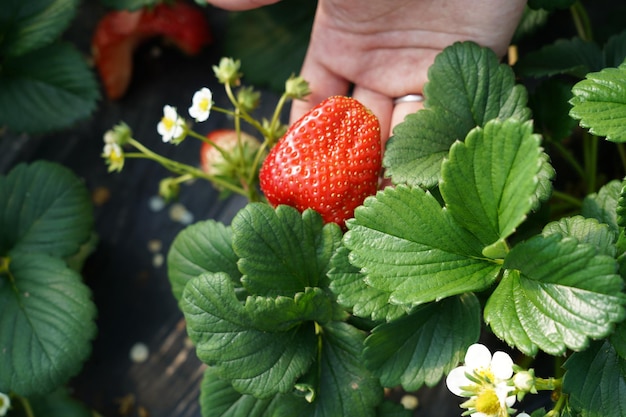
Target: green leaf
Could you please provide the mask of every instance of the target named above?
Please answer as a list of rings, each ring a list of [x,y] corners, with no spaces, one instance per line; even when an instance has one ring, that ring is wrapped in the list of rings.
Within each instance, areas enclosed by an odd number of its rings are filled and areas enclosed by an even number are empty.
[[[477,128],[471,131],[464,142],[457,142],[451,148],[449,157],[442,166],[442,180],[440,184],[440,190],[450,214],[458,224],[471,232],[484,244],[490,244],[506,238],[513,233],[525,218],[533,205],[534,197],[538,182],[537,178],[542,162],[539,136],[533,134],[532,122],[521,123],[512,119],[504,121],[494,120],[487,123],[484,128]]]
[[[8,251],[40,252],[59,257],[66,257],[77,253],[81,245],[89,240],[92,230],[93,220],[91,200],[85,185],[68,169],[58,164],[43,161],[39,161],[29,165],[21,164],[12,169],[6,176],[0,176],[0,256],[6,255]]]
[[[310,415],[309,405],[304,399],[288,394],[280,394],[267,399],[260,399],[237,392],[228,381],[220,379],[214,369],[209,367],[205,371],[201,384],[200,403],[202,416],[207,417],[291,417],[295,415],[302,416]]]
[[[531,52],[526,55],[521,57],[515,65],[515,70],[518,75],[528,77],[548,77],[560,74],[565,74],[577,77],[582,79],[589,71],[598,71],[604,67],[604,60],[602,51],[600,47],[594,43],[582,40],[579,38],[573,38],[569,40],[561,39],[552,44],[547,45],[536,51]]]
[[[613,180],[606,184],[596,193],[587,195],[583,201],[581,209],[581,214],[586,217],[590,218],[594,218],[603,223],[607,224],[611,230],[617,233],[619,231],[617,214],[618,206],[618,201],[620,197],[622,185],[621,181],[617,180]]]
[[[90,409],[70,396],[66,389],[62,388],[46,396],[41,397],[39,396],[29,398],[29,401],[32,407],[32,410],[36,416],[46,416],[81,417],[93,417],[94,415]]]
[[[620,356],[622,360],[626,359],[626,322],[622,321],[621,323],[617,325],[615,331],[610,337],[610,342],[613,347],[618,355]]]
[[[529,99],[529,104],[533,112],[534,123],[540,130],[544,137],[548,137],[553,141],[559,142],[566,138],[570,137],[577,125],[576,121],[569,117],[569,112],[571,108],[569,101],[572,97],[571,84],[559,78],[549,78],[538,85],[534,90]]]
[[[538,348],[552,355],[562,355],[566,349],[581,350],[587,347],[589,339],[606,337],[613,329],[614,324],[625,318],[624,305],[626,297],[621,293],[623,282],[617,273],[616,259],[600,254],[594,245],[579,243],[576,239],[555,234],[548,236],[537,236],[515,246],[506,257],[504,264],[505,272],[501,281],[487,302],[484,312],[485,320],[497,336],[527,355],[536,355]]]
[[[241,61],[246,82],[252,85],[267,86],[277,92],[283,93],[285,86],[285,82],[293,74],[299,72],[307,50],[317,2],[308,0],[292,0],[279,2],[271,5],[240,12],[230,13],[229,20],[224,40],[226,55],[236,57]]]
[[[256,329],[264,331],[287,331],[298,325],[304,321],[314,321],[320,323],[325,323],[329,321],[333,318],[333,307],[330,299],[326,293],[320,288],[307,288],[305,292],[296,294],[293,298],[281,296],[274,299],[265,297],[251,296],[246,300],[245,311],[249,318],[251,325]]]
[[[587,74],[586,78],[575,85],[572,90],[574,97],[569,101],[573,106],[570,112],[570,116],[579,120],[581,126],[587,128],[593,135],[604,137],[608,140],[616,142],[626,142],[626,63],[617,68],[606,68],[599,72]]]
[[[438,183],[440,166],[450,146],[456,141],[465,138],[468,132],[476,126],[483,126],[486,122],[495,118],[505,119],[514,118],[524,121],[530,119],[530,111],[526,106],[527,94],[523,86],[515,84],[514,75],[510,67],[499,63],[498,58],[493,51],[470,42],[453,44],[438,55],[429,70],[429,82],[424,86],[425,109],[406,117],[404,121],[395,127],[384,156],[384,164],[394,183],[406,183],[413,186],[433,187]]]
[[[603,50],[605,58],[605,67],[619,67],[626,59],[626,30],[616,35],[611,36],[605,45]]]
[[[341,231],[334,222],[324,225],[320,215],[311,209],[301,214],[294,208],[282,205],[274,209],[265,203],[247,204],[235,217],[232,222],[233,238],[233,247],[239,258],[239,268],[243,274],[242,283],[251,294],[275,296],[280,295],[292,296],[308,287],[328,287],[327,273],[330,268],[330,259],[335,250],[340,244],[342,236]]]
[[[575,3],[575,0],[528,0],[528,6],[534,9],[556,10],[557,9],[568,9],[571,5]]]
[[[100,0],[102,4],[106,7],[111,8],[115,10],[135,10],[146,7],[151,7],[156,5],[162,2],[161,0]],[[206,5],[206,2],[203,3]]]
[[[594,245],[600,254],[615,257],[616,252],[615,247],[615,235],[608,225],[600,223],[595,219],[578,216],[567,218],[563,218],[558,221],[552,222],[546,225],[542,233],[545,237],[554,234],[559,234],[566,237],[574,237],[581,243]]]
[[[436,303],[432,303],[421,306],[407,316],[376,327],[366,340],[364,353],[367,366],[379,376],[383,385],[389,387],[400,385],[407,391],[417,390],[424,384],[431,387],[437,384],[441,378],[461,361],[468,347],[477,341],[480,334],[480,306],[476,297],[471,292],[458,297],[451,297]]]
[[[168,254],[168,275],[175,298],[180,301],[184,287],[188,281],[204,273],[223,272],[233,279],[237,286],[241,275],[237,267],[238,258],[232,247],[232,235],[231,228],[213,220],[196,223],[186,228],[178,234],[172,244]]]
[[[410,417],[414,414],[411,410],[405,409],[403,405],[388,400],[384,400],[378,407],[376,417]]]
[[[404,186],[388,187],[373,197],[366,199],[363,206],[356,209],[354,219],[348,222],[349,230],[344,238],[344,244],[351,251],[349,259],[352,264],[364,272],[366,284],[390,295],[388,300],[394,304],[410,306],[466,292],[485,289],[495,280],[500,268],[497,264],[483,257],[482,252],[485,245],[456,222],[448,210],[444,210],[429,192]]]
[[[0,10],[0,56],[4,57],[21,55],[35,50],[51,43],[61,35],[75,15],[78,5],[78,0],[5,0]]]
[[[513,45],[519,44],[522,40],[536,32],[539,28],[545,27],[550,15],[548,11],[541,9],[537,10],[526,7],[524,11],[511,41]]]
[[[9,252],[9,272],[0,275],[0,361],[0,392],[13,392],[25,396],[45,394],[65,383],[81,369],[82,362],[88,357],[91,351],[90,342],[96,334],[95,318],[96,309],[91,299],[90,290],[83,283],[80,275],[68,267],[63,260],[46,255],[29,252]]]
[[[345,308],[352,310],[352,314],[356,316],[365,318],[369,317],[375,321],[381,320],[390,321],[406,314],[409,310],[405,306],[389,304],[390,292],[385,292],[367,285],[364,280],[364,275],[360,272],[359,268],[354,267],[349,261],[349,250],[342,245],[335,253],[331,259],[332,268],[328,274],[331,280],[330,287],[337,297],[337,302]]]
[[[362,349],[363,349],[364,334],[355,328],[343,322],[331,322],[323,327],[322,334],[321,357],[319,363],[319,391],[315,405],[316,407],[313,417],[340,416],[349,416],[372,417],[376,416],[375,407],[382,401],[383,391],[379,382],[364,365]]]
[[[610,343],[606,342],[596,342],[587,350],[575,353],[565,362],[564,367],[566,371],[563,381],[563,392],[569,394],[569,403],[574,410],[578,411],[577,415],[584,417],[603,417],[607,416],[622,417],[626,416],[626,382],[624,378],[624,371],[626,367],[626,362],[616,354]]]
[[[288,331],[267,332],[254,327],[254,318],[247,313],[244,305],[237,300],[232,279],[222,272],[200,276],[189,281],[184,290],[181,305],[186,319],[188,334],[197,347],[197,355],[202,361],[215,368],[219,377],[230,382],[237,391],[260,398],[269,398],[278,393],[286,393],[293,389],[296,380],[307,371],[314,358],[316,347],[315,333],[312,322],[293,327]]]
[[[31,52],[4,60],[0,74],[0,125],[6,125],[12,130],[32,133],[43,132],[66,127],[77,121],[90,115],[96,107],[96,103],[100,96],[99,86],[93,73],[82,56],[73,46],[63,43],[55,43]]]

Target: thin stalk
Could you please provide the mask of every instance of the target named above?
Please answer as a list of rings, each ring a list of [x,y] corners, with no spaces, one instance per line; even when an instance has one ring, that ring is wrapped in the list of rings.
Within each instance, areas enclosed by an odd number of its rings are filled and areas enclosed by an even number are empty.
[[[588,133],[586,131],[583,135],[584,152],[585,168],[586,174],[587,192],[590,193],[596,191],[597,173],[598,144],[597,139]]]
[[[566,193],[557,190],[553,190],[552,197],[563,201],[568,203],[573,206],[578,208],[582,207],[582,201]]]
[[[626,171],[626,150],[623,143],[617,143],[617,148],[620,158],[622,165],[623,171]]]
[[[577,0],[570,8],[570,12],[579,37],[585,41],[592,41],[593,39],[592,30],[590,20],[586,10],[582,4],[580,0]]]
[[[552,146],[562,155],[572,168],[576,171],[580,178],[584,180],[586,178],[586,174],[584,169],[568,149],[559,142],[550,140],[549,142],[551,146]]]
[[[148,159],[152,160],[160,164],[170,171],[171,171],[180,175],[189,174],[195,177],[202,178],[212,182],[228,190],[244,196],[248,197],[249,193],[245,190],[219,178],[207,174],[203,171],[197,168],[168,159],[152,151],[134,139],[130,139],[128,144],[130,144],[142,152],[138,153],[125,153],[124,158]]]
[[[16,395],[16,397],[19,401],[23,409],[26,416],[27,417],[35,417],[35,415],[31,405],[28,399],[27,398],[22,396]]]

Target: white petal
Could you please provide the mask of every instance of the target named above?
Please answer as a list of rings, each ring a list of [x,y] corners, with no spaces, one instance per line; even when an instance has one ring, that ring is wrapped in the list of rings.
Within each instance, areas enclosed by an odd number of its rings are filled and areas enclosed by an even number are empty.
[[[164,113],[164,117],[172,120],[176,120],[178,117],[176,108],[165,104],[163,112]]]
[[[471,369],[465,366],[459,366],[461,367],[454,368],[448,375],[446,379],[446,384],[449,390],[454,394],[458,396],[462,396],[463,389],[461,388],[474,384],[465,376],[466,372],[471,372]]]
[[[513,362],[510,356],[507,353],[500,351],[495,352],[491,361],[491,369],[494,375],[497,379],[504,380],[511,378],[513,374]]]
[[[490,364],[492,359],[491,353],[487,347],[481,344],[472,344],[468,349],[465,356],[465,365],[473,369],[487,368]]]

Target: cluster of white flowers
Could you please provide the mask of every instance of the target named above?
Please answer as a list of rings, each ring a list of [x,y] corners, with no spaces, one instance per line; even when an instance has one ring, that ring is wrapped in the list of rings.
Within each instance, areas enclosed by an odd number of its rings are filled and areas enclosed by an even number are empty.
[[[446,381],[449,390],[457,396],[470,398],[460,406],[467,409],[470,416],[475,417],[507,417],[516,411],[512,407],[516,400],[516,392],[519,392],[522,384],[530,391],[533,385],[527,378],[532,378],[532,374],[524,371],[514,375],[514,364],[510,356],[506,352],[498,351],[492,355],[488,348],[481,344],[473,344],[467,350],[464,364],[452,370],[448,375]],[[516,417],[531,417],[525,413],[521,413]]]
[[[162,137],[163,142],[181,141],[186,133],[186,124],[184,118],[179,115],[176,108],[165,104],[163,111],[163,116],[157,126],[157,131]],[[190,116],[198,122],[202,122],[208,119],[212,106],[212,91],[205,87],[194,93],[192,100],[192,105],[188,110]]]
[[[124,154],[123,147],[130,139],[130,128],[123,123],[104,133],[104,146],[102,155],[109,166],[109,171],[121,171],[124,164]],[[162,137],[163,142],[169,142],[178,143],[183,140],[187,132],[187,127],[184,118],[179,115],[176,108],[166,104],[163,109],[163,115],[157,126],[157,131]],[[208,119],[213,103],[211,90],[205,87],[197,91],[193,96],[192,101],[192,105],[189,109],[190,116],[198,122],[202,122]]]
[[[0,393],[0,416],[4,416],[8,414],[7,413],[11,405],[10,399],[9,396],[1,392]]]

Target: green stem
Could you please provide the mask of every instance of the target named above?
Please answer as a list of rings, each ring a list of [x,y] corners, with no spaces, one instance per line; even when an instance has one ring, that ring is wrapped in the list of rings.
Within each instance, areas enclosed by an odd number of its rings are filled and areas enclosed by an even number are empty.
[[[598,140],[590,134],[586,132],[583,135],[584,155],[587,189],[587,193],[595,192],[596,188],[597,174]]]
[[[620,158],[622,165],[623,170],[626,171],[626,150],[623,143],[617,143],[617,148]]]
[[[578,208],[582,207],[582,201],[574,197],[569,194],[555,190],[554,190],[552,194],[552,197],[566,202],[573,206]]]
[[[15,397],[18,399],[23,409],[26,416],[27,417],[35,417],[35,415],[31,405],[28,399],[22,396],[16,395]]]
[[[535,377],[535,388],[538,390],[548,390],[553,391],[561,388],[562,384],[562,379],[558,378],[541,378]]]
[[[203,171],[197,168],[168,159],[152,151],[134,139],[130,139],[128,142],[142,153],[125,153],[124,158],[150,159],[160,164],[170,171],[180,175],[191,175],[194,177],[201,178],[209,181],[228,190],[246,197],[249,197],[250,193],[245,190],[219,178],[207,174]]]
[[[574,24],[576,28],[578,36],[585,41],[592,41],[593,39],[592,30],[590,20],[587,12],[580,0],[574,3],[570,8],[570,12],[572,16]]]
[[[278,138],[275,134],[279,124],[280,116],[283,108],[287,101],[288,97],[286,93],[283,93],[280,98],[276,106],[270,122],[268,135],[267,140],[269,141],[269,145],[270,149],[275,143]]]
[[[565,159],[579,175],[584,181],[586,179],[586,175],[585,171],[575,158],[572,153],[559,142],[550,140],[549,142],[551,146],[553,146]]]

